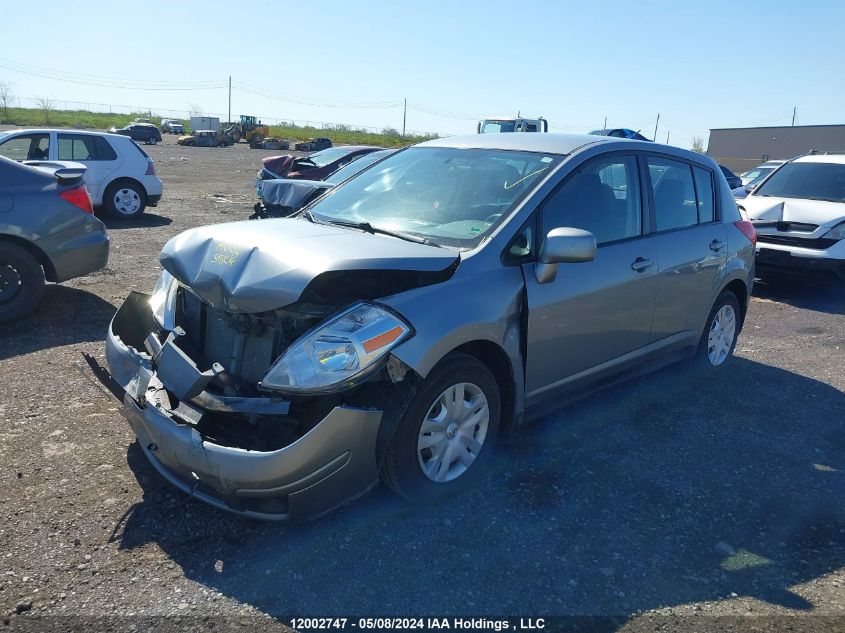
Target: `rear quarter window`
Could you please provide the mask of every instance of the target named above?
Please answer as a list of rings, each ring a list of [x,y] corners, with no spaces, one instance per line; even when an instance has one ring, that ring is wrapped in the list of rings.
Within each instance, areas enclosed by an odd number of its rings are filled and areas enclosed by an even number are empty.
[[[93,137],[97,153],[98,160],[108,161],[117,159],[117,155],[111,144],[105,138],[98,136]]]

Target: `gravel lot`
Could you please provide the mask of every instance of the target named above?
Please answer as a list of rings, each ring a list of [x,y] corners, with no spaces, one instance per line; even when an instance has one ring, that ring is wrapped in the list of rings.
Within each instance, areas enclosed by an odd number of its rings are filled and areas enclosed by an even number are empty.
[[[811,630],[843,630],[845,616],[845,284],[832,282],[775,280],[758,285],[735,358],[718,379],[703,381],[675,367],[575,403],[538,423],[516,429],[499,451],[497,464],[483,486],[447,505],[417,509],[400,501],[383,488],[317,522],[291,526],[248,521],[214,510],[175,491],[147,465],[114,401],[86,376],[83,352],[104,361],[103,340],[111,316],[130,289],[150,291],[159,272],[156,256],[167,239],[192,226],[245,219],[255,201],[252,181],[265,152],[246,148],[179,148],[169,136],[162,145],[145,149],[155,160],[166,189],[161,205],[133,223],[109,222],[112,247],[109,269],[48,289],[40,310],[26,322],[0,331],[0,609],[10,629],[87,622],[103,616],[199,616],[241,616],[275,629],[295,615],[381,615],[496,616],[609,615],[615,618],[592,622],[604,630],[648,630],[680,626],[711,631],[752,625],[777,632],[789,626]]]

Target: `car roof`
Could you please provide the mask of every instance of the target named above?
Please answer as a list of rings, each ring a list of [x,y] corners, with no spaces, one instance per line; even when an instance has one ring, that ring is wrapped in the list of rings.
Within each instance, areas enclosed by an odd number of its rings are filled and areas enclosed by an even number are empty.
[[[815,154],[802,156],[791,162],[810,163],[845,164],[845,154],[841,153],[837,154]]]
[[[51,132],[62,133],[68,133],[84,135],[90,135],[103,136],[118,140],[122,142],[126,140],[131,140],[124,136],[107,132],[103,132],[91,130],[84,130],[72,128],[22,128],[20,129],[14,129],[4,130],[3,133],[8,134],[33,133],[47,133]]]
[[[627,139],[581,134],[547,133],[502,133],[484,134],[444,137],[420,143],[417,147],[440,147],[515,150],[560,154],[564,155],[588,144],[622,142],[628,143],[635,142]],[[652,149],[654,144],[649,143]]]

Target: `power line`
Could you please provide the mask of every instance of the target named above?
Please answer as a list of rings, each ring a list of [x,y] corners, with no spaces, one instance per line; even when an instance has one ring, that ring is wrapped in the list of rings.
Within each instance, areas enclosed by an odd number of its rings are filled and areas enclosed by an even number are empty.
[[[130,79],[118,80],[103,77],[96,79],[61,71],[54,71],[43,69],[29,68],[0,60],[0,67],[21,74],[68,83],[124,90],[157,91],[188,91],[218,89],[226,86],[222,83],[209,84],[204,82],[192,83],[166,83],[153,81],[134,83],[140,81]]]
[[[402,107],[402,101],[392,102],[385,101],[379,102],[356,102],[332,100],[299,96],[287,93],[275,92],[262,88],[252,86],[238,82],[233,82],[233,88],[254,95],[281,101],[313,106],[318,107],[344,108],[351,109],[381,109]]]

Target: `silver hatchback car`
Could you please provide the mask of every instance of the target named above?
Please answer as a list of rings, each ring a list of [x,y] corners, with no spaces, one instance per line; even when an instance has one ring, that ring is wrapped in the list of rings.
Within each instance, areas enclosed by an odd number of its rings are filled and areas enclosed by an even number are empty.
[[[182,233],[166,244],[160,258],[164,270],[151,296],[133,292],[114,317],[107,339],[107,361],[127,418],[146,456],[161,475],[182,490],[216,506],[262,519],[315,517],[372,489],[380,480],[413,502],[436,502],[465,487],[484,468],[498,434],[513,423],[547,412],[550,406],[625,374],[692,356],[705,371],[717,371],[731,355],[744,320],[754,276],[754,228],[741,217],[721,170],[709,157],[672,147],[609,137],[544,134],[487,134],[434,140],[399,151],[332,190],[293,217],[202,227]]]

